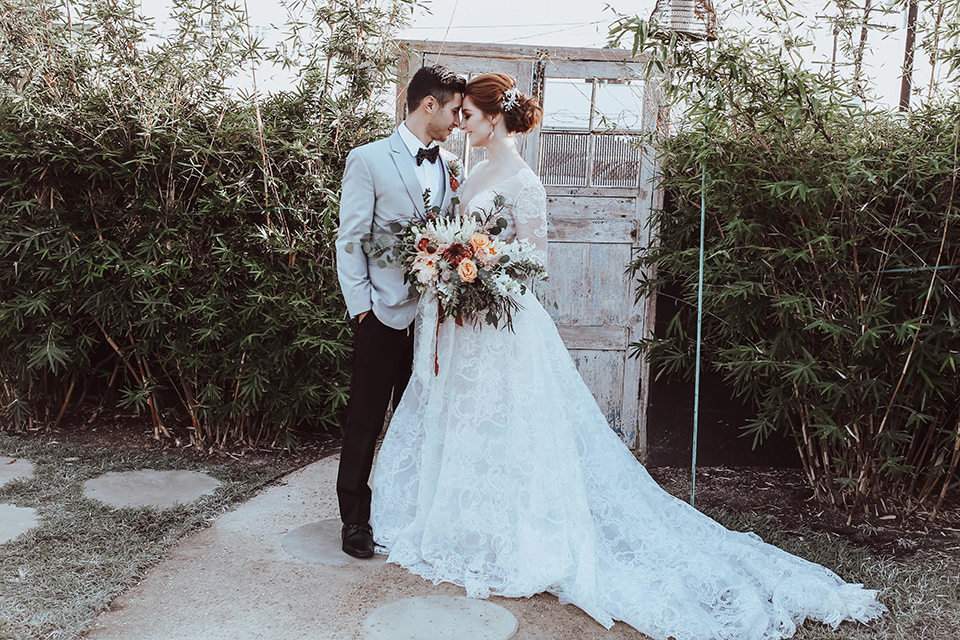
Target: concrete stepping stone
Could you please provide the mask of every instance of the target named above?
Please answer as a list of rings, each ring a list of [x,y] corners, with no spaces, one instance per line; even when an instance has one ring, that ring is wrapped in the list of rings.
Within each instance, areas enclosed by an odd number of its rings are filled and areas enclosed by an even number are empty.
[[[206,474],[182,470],[164,471],[146,469],[137,471],[111,472],[85,482],[83,492],[86,497],[98,500],[116,508],[127,507],[146,507],[169,508],[179,504],[188,504],[212,492],[222,483]]]
[[[386,556],[379,554],[367,559],[359,559],[348,555],[341,550],[341,530],[342,524],[339,519],[335,518],[311,523],[292,530],[282,537],[281,544],[282,548],[291,555],[300,559],[335,566],[358,566],[367,567],[380,566],[385,562]]]
[[[19,507],[9,504],[0,504],[0,544],[7,542],[35,527],[38,523],[38,517],[35,509],[31,508]]]
[[[15,479],[25,478],[29,478],[33,477],[33,464],[27,460],[0,456],[0,487]]]
[[[507,609],[488,601],[459,596],[423,596],[404,599],[384,605],[375,610],[363,623],[366,640],[462,640],[468,638],[472,640],[509,640],[518,630],[518,621]]]

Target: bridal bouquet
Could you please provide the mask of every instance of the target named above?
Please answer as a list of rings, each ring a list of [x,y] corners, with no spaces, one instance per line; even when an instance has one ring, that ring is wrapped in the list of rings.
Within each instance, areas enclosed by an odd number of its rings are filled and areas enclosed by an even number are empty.
[[[463,214],[457,212],[457,200],[445,213],[436,207],[420,219],[415,219],[405,224],[394,221],[390,229],[396,234],[393,243],[383,251],[384,257],[401,266],[412,293],[435,292],[440,303],[441,317],[455,317],[460,325],[463,318],[483,317],[486,323],[497,327],[502,322],[512,330],[512,312],[520,306],[510,294],[525,293],[528,281],[546,278],[546,269],[528,240],[502,241],[496,238],[507,226],[506,220],[499,215],[505,206],[505,199],[498,194],[492,211],[478,210]]]

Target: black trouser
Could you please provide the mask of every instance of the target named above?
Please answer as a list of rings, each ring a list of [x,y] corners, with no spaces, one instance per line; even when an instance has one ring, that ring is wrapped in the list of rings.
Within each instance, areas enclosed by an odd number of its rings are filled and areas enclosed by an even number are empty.
[[[376,443],[383,427],[387,407],[392,393],[394,409],[398,404],[411,375],[413,356],[413,328],[399,330],[386,326],[370,312],[355,327],[352,377],[347,420],[344,430],[337,483],[337,489],[341,518],[344,523],[368,523],[370,515],[371,491],[368,485]]]

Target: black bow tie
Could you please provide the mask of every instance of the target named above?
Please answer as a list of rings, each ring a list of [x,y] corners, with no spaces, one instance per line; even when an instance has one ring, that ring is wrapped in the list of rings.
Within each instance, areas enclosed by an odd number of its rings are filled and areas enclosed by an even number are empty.
[[[440,147],[438,146],[431,146],[433,147],[419,149],[416,156],[417,166],[421,166],[424,160],[426,160],[432,164],[435,164],[438,159]]]

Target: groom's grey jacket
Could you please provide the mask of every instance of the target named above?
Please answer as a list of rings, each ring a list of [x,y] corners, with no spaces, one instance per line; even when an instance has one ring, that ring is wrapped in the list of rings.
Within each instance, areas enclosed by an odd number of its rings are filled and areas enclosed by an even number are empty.
[[[397,131],[390,137],[353,149],[348,156],[343,179],[340,203],[340,225],[336,242],[338,277],[349,315],[353,317],[370,309],[383,324],[396,329],[404,329],[412,323],[416,315],[417,296],[410,296],[409,285],[404,283],[402,269],[396,266],[378,267],[376,258],[366,256],[361,248],[361,241],[370,237],[393,236],[388,226],[395,221],[407,221],[415,215],[424,213],[423,193],[415,171],[415,161]],[[454,195],[450,185],[448,163],[455,160],[454,155],[441,149],[440,160],[445,178],[441,182],[443,193],[438,201],[445,209]]]

